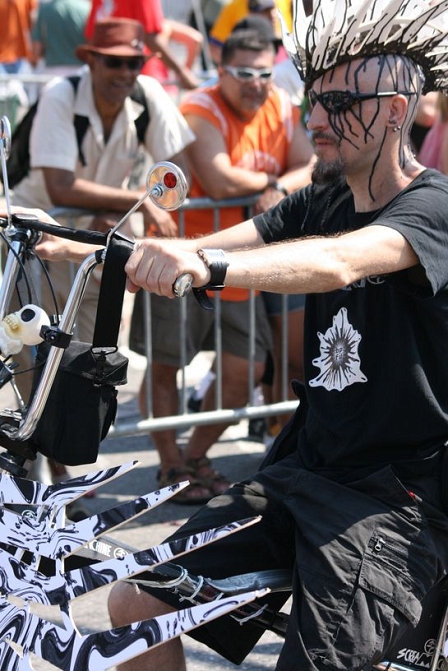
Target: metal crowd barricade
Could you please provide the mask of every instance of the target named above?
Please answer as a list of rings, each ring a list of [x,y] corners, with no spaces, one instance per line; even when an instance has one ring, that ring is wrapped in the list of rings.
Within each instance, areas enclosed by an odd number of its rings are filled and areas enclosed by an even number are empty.
[[[186,371],[187,366],[186,337],[187,303],[183,300],[178,301],[181,318],[180,338],[181,346],[181,366],[179,378],[179,412],[175,416],[153,417],[152,404],[151,374],[153,361],[151,337],[151,298],[149,294],[144,294],[145,351],[147,366],[145,376],[147,396],[147,417],[137,421],[117,421],[109,435],[116,437],[137,435],[159,430],[170,429],[183,430],[194,426],[225,422],[237,424],[240,420],[291,413],[297,407],[297,400],[288,400],[289,379],[287,381],[287,306],[286,295],[283,301],[282,381],[282,402],[267,404],[255,405],[254,400],[255,383],[254,376],[255,332],[255,296],[252,291],[249,303],[250,318],[248,396],[250,400],[247,406],[240,408],[222,408],[222,362],[220,304],[222,299],[217,291],[215,295],[215,322],[214,327],[215,349],[215,382],[216,388],[215,407],[212,411],[192,413],[188,411],[187,402],[192,389],[188,387]],[[246,209],[249,219],[255,200],[254,196],[218,201],[207,198],[187,199],[179,210],[179,234],[183,236],[184,226],[184,212],[188,210],[203,209],[213,209],[213,230],[219,230],[220,213],[223,208],[239,206]],[[92,213],[81,210],[57,207],[49,212],[57,221],[64,219],[66,225],[75,227],[77,218]]]

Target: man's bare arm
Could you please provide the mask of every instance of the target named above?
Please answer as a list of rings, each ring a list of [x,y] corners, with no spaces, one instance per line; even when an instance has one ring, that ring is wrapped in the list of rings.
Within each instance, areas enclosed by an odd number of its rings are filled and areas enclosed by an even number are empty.
[[[400,233],[385,226],[376,225],[335,237],[315,237],[271,245],[258,246],[252,249],[245,248],[255,228],[252,222],[248,221],[223,233],[233,232],[232,244],[240,251],[228,251],[227,258],[229,263],[225,283],[229,286],[283,293],[321,293],[345,287],[362,278],[395,272],[418,265],[418,258],[410,245]],[[192,241],[185,241],[185,247],[169,246],[168,241],[145,241],[131,257],[126,267],[130,289],[135,291],[139,287],[160,295],[173,297],[173,283],[181,274],[191,273],[194,286],[199,287],[209,283],[211,273],[196,252],[199,247],[209,248],[218,247],[230,250],[230,242],[220,233]],[[244,241],[243,232],[248,234]]]
[[[196,141],[186,149],[187,158],[201,186],[209,197],[218,200],[251,195],[263,191],[269,184],[273,184],[277,179],[275,175],[264,172],[258,172],[237,166],[232,165],[223,137],[214,125],[196,115],[188,114],[186,118],[191,129],[196,137]]]
[[[73,172],[54,168],[42,168],[48,193],[55,206],[83,208],[88,210],[125,213],[133,207],[144,191],[133,191],[109,186],[76,177]],[[155,227],[161,235],[171,237],[177,234],[177,226],[171,214],[152,203],[150,199],[146,198],[139,209],[144,219],[145,231]],[[178,154],[169,159],[187,173],[186,164],[182,154]]]

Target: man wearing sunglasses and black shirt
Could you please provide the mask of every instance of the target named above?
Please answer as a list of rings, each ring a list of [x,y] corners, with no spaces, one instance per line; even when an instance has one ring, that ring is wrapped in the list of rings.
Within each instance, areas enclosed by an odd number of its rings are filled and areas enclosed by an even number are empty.
[[[14,202],[22,206],[39,207],[47,211],[54,206],[83,208],[99,213],[93,220],[89,218],[77,219],[77,225],[100,230],[115,224],[120,216],[134,205],[140,194],[126,188],[140,145],[136,121],[147,108],[148,120],[143,128],[142,146],[152,161],[171,160],[185,169],[182,150],[195,139],[174,103],[156,80],[139,74],[147,58],[144,54],[144,28],[139,22],[128,19],[106,19],[96,24],[92,42],[78,46],[75,55],[87,65],[81,70],[76,90],[67,79],[53,79],[41,94],[30,137],[31,172],[14,188]],[[146,199],[139,208],[146,230],[152,229],[165,236],[176,235],[177,227],[169,212],[161,210]],[[90,281],[78,321],[79,339],[90,343],[96,311],[98,283]],[[64,262],[49,265],[62,304],[68,290],[68,270]],[[77,140],[74,115],[85,119],[86,127],[80,147]],[[133,94],[138,83],[139,98]]]
[[[448,438],[448,177],[419,165],[410,149],[409,136],[420,96],[430,90],[448,90],[448,0],[426,2],[350,0],[313,3],[316,12],[307,20],[301,0],[295,0],[295,35],[285,35],[284,42],[310,94],[311,108],[308,123],[318,158],[311,185],[284,198],[277,206],[224,232],[178,243],[174,255],[163,240],[143,241],[127,263],[129,286],[172,297],[179,293],[178,275],[190,274],[196,288],[218,284],[257,290],[306,293],[304,366],[306,398],[294,422],[274,445],[274,454],[254,477],[237,484],[196,513],[176,534],[181,537],[260,513],[260,523],[188,555],[180,561],[191,573],[219,578],[262,569],[289,568],[293,578],[291,619],[276,671],[362,671],[380,663],[405,630],[419,623],[422,599],[448,572],[447,442]],[[110,610],[114,625],[150,617],[183,606],[169,595],[123,584],[111,593]],[[260,635],[249,625],[242,626],[226,616],[197,630],[195,636],[239,664]],[[124,671],[184,671],[186,665],[178,638],[120,667]]]

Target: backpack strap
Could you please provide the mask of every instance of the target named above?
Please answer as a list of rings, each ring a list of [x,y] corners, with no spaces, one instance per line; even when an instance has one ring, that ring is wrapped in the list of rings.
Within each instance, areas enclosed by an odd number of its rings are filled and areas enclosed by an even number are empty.
[[[76,114],[74,116],[74,123],[76,136],[77,140],[79,159],[81,163],[85,168],[86,162],[84,153],[82,149],[82,141],[90,124],[88,117]]]
[[[88,128],[90,123],[88,117],[82,115],[74,114],[74,124],[77,142],[79,159],[81,163],[85,168],[86,162],[84,154],[82,148],[82,141]],[[74,90],[75,99],[80,79],[80,75],[74,75],[66,78],[71,84]]]
[[[144,144],[145,134],[150,121],[150,115],[145,92],[141,83],[137,79],[134,88],[130,96],[133,101],[142,105],[144,109],[137,119],[135,119],[135,123],[139,144]]]

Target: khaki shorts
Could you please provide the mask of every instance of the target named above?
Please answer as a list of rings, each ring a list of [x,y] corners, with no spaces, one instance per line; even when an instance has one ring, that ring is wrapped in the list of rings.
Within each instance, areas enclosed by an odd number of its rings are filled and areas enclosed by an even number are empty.
[[[165,365],[179,366],[181,357],[181,301],[151,295],[152,352],[154,360]],[[250,346],[250,311],[249,301],[220,301],[222,345],[222,351],[243,358],[249,358]],[[215,350],[214,323],[220,308],[208,312],[199,306],[194,296],[188,295],[186,299],[186,363],[190,362],[199,351]],[[266,353],[271,347],[271,333],[262,296],[255,296],[255,361],[265,361]],[[143,292],[136,294],[130,334],[130,348],[140,354],[145,355],[144,337]]]

